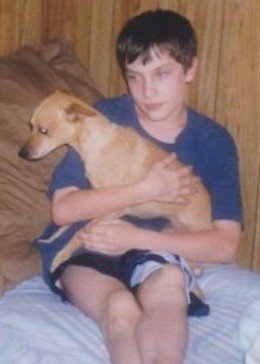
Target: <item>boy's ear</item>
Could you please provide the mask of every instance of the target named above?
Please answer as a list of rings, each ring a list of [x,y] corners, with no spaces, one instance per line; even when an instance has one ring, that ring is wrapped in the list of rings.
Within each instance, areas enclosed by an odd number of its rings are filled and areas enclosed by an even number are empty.
[[[67,120],[71,122],[76,122],[81,120],[86,117],[94,117],[96,114],[95,110],[90,107],[75,102],[71,104],[65,111],[67,115]]]
[[[193,81],[197,72],[199,61],[198,63],[198,58],[196,57],[194,57],[192,61],[192,63],[190,67],[186,70],[186,82],[189,83]]]

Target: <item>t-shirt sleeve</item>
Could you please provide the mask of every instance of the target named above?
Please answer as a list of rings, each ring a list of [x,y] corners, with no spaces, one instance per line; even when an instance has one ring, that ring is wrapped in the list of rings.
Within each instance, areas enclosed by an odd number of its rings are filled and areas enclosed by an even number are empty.
[[[74,149],[70,149],[60,163],[56,168],[53,174],[51,182],[48,191],[48,195],[51,199],[54,193],[58,189],[67,187],[74,186],[80,189],[88,189],[92,187],[88,179],[86,178],[84,165],[78,153]]]
[[[208,147],[205,153],[205,168],[208,171],[206,180],[206,184],[210,192],[212,204],[212,216],[214,220],[219,219],[226,219],[241,222],[243,217],[239,171],[239,162],[235,144],[229,133],[224,130],[207,137],[210,143],[208,143]]]

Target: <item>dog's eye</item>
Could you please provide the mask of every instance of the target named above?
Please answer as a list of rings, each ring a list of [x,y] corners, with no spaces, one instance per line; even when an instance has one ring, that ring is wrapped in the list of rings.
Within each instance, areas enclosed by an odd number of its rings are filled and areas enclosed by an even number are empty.
[[[48,134],[48,129],[41,127],[39,127],[38,130],[41,134],[46,135]]]

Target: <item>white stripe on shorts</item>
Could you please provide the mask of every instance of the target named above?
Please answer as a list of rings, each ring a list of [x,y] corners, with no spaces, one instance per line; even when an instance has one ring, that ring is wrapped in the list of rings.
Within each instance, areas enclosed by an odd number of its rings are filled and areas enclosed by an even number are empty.
[[[180,267],[184,274],[186,285],[186,294],[188,303],[190,303],[190,298],[189,293],[192,289],[196,283],[196,279],[193,273],[188,264],[184,259],[179,256],[173,254],[173,253],[162,251],[149,251],[146,253],[148,259],[144,262],[137,265],[134,270],[131,278],[130,283],[131,287],[135,287],[135,286],[140,284],[152,273],[161,268],[166,264],[172,264]],[[154,260],[152,256],[149,260],[149,255],[155,255],[161,257],[166,262],[164,263],[158,262]]]

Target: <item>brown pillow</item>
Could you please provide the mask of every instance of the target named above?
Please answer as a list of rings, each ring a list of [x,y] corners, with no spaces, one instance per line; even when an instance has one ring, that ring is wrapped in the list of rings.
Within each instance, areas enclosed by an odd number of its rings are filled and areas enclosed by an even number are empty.
[[[17,153],[29,135],[29,120],[33,110],[42,99],[58,88],[70,91],[89,103],[93,103],[101,97],[90,78],[88,72],[81,64],[68,44],[63,40],[56,40],[37,51],[30,47],[24,47],[11,55],[0,59],[0,294],[11,288],[18,283],[25,279],[41,273],[41,265],[38,253],[32,245],[33,239],[40,234],[50,218],[50,204],[46,196],[46,191],[54,168],[64,153],[65,147],[51,154],[39,162],[30,162],[20,159]]]

